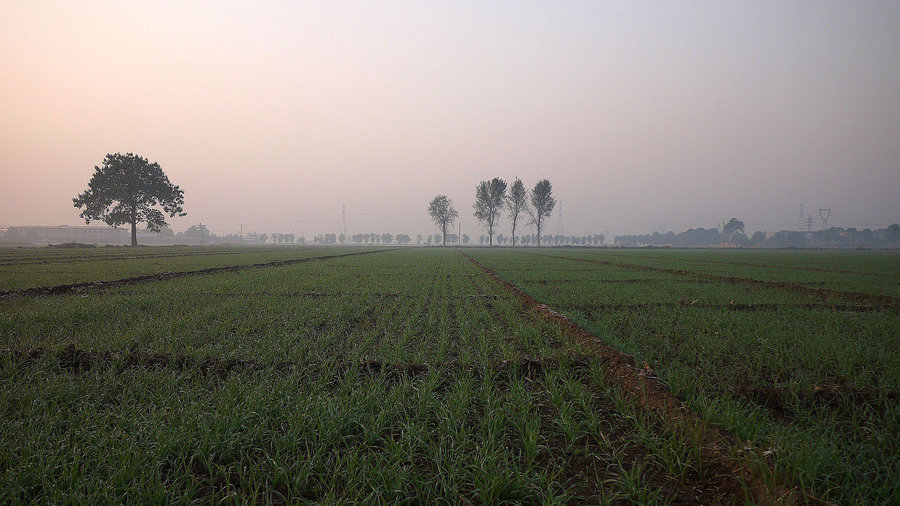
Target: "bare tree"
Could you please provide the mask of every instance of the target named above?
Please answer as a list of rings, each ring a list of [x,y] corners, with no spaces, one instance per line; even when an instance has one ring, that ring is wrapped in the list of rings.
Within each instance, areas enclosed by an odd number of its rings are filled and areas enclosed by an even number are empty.
[[[452,205],[452,201],[444,195],[437,195],[431,202],[428,209],[430,215],[432,219],[441,229],[443,236],[443,245],[446,246],[446,239],[448,227],[453,224],[454,220],[458,217],[458,213]]]
[[[489,245],[492,246],[493,240],[493,232],[494,226],[498,223],[500,214],[505,200],[507,183],[499,178],[494,178],[489,181],[482,181],[476,188],[476,199],[473,205],[475,211],[474,216],[488,227]]]
[[[518,219],[521,213],[528,211],[527,200],[527,191],[519,178],[516,178],[510,189],[509,194],[506,198],[506,205],[508,210],[508,214],[512,221],[512,245],[516,246],[516,235],[515,235]]]
[[[548,179],[543,179],[537,183],[530,192],[531,207],[527,210],[531,217],[531,222],[535,225],[537,232],[537,246],[540,246],[541,232],[545,223],[545,219],[550,216],[555,206],[556,201],[552,194],[552,186]]]

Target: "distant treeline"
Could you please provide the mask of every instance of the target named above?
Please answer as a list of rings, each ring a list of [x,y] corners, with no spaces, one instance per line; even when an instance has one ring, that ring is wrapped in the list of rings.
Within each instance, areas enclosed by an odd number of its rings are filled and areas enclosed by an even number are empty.
[[[636,235],[621,235],[615,237],[614,242],[616,246],[635,247],[647,246],[698,247],[710,246],[776,248],[799,247],[844,248],[874,248],[895,247],[900,241],[900,225],[894,224],[888,227],[874,230],[867,228],[863,229],[832,227],[824,230],[812,231],[782,231],[771,233],[758,231],[749,237],[743,233],[723,234],[716,228],[694,228],[677,234],[673,232]]]
[[[441,234],[427,235],[418,234],[414,237],[405,234],[375,233],[362,233],[350,235],[326,234],[314,236],[313,244],[329,245],[334,244],[381,245],[409,245],[430,246],[444,243]],[[564,245],[581,246],[595,246],[602,245],[604,240],[603,233],[583,236],[548,235],[542,236],[542,246],[560,246]],[[446,239],[447,245],[475,245],[473,238],[463,233],[461,239],[458,234],[448,233]],[[518,245],[528,246],[537,244],[537,234],[528,234],[520,237]],[[495,238],[496,243],[502,245],[512,245],[511,235],[498,234]],[[279,234],[272,234],[269,238],[276,243],[286,242],[291,236],[286,237]],[[481,235],[478,239],[478,245],[488,245],[490,241],[489,235]],[[298,243],[306,243],[302,236],[296,239]],[[266,238],[265,234],[261,235]]]
[[[174,233],[170,228],[164,228],[158,233],[145,230],[140,231],[143,241],[151,243],[180,238],[193,239],[198,243],[213,244],[235,243],[254,244],[263,244],[334,245],[341,244],[364,245],[403,245],[434,246],[444,243],[440,234],[419,234],[412,236],[406,234],[376,233],[337,234],[333,233],[314,235],[311,240],[302,235],[296,235],[292,233],[267,233],[247,232],[241,236],[237,234],[216,234],[203,225],[193,225],[184,232]],[[579,236],[571,235],[556,235],[548,234],[541,237],[541,246],[599,246],[604,244],[604,234],[595,234]],[[463,233],[461,239],[458,234],[448,233],[446,240],[447,245],[489,245],[491,239],[487,234],[475,238]],[[526,234],[517,238],[517,246],[533,246],[537,244],[537,234]],[[494,242],[499,245],[512,246],[512,237],[501,233],[495,235]]]

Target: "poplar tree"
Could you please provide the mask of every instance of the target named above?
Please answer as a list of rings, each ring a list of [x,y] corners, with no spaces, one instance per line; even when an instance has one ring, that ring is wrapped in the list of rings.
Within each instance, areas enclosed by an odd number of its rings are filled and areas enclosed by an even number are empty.
[[[543,179],[537,183],[530,192],[530,196],[531,206],[528,211],[531,217],[531,222],[535,225],[537,233],[537,246],[540,246],[541,232],[546,222],[546,220],[551,214],[555,206],[556,201],[552,194],[552,186],[548,179]]]
[[[473,205],[475,211],[474,216],[480,221],[484,223],[487,228],[489,240],[489,245],[492,246],[494,228],[499,221],[500,214],[505,201],[507,184],[506,182],[499,178],[494,178],[489,181],[482,181],[476,188],[476,199]]]

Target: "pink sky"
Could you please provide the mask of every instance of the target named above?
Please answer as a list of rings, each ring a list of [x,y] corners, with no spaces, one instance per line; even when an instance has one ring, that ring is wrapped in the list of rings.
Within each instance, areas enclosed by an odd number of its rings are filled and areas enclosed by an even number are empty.
[[[551,180],[563,211],[562,224],[554,216],[551,234],[621,233],[715,225],[733,216],[743,219],[749,231],[796,228],[800,206],[832,206],[834,226],[881,227],[900,220],[900,4],[896,2],[427,2],[406,3],[280,2],[6,2],[0,21],[0,225],[83,223],[71,203],[107,152],[136,152],[158,163],[185,192],[187,217],[171,220],[176,231],[202,221],[215,231],[291,232],[308,235],[339,231],[342,203],[347,205],[348,232],[432,233],[425,206],[436,193],[447,194],[457,205],[465,234],[481,234],[470,209],[477,182],[494,177]]]

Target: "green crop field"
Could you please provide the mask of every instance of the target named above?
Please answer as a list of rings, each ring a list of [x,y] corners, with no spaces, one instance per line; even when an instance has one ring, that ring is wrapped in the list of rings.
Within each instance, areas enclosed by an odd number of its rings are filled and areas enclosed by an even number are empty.
[[[311,257],[321,254],[322,250],[315,247],[167,247],[143,247],[136,250],[129,247],[113,247],[78,249],[0,249],[0,291],[20,290],[35,287],[98,281],[110,281],[129,277],[230,266],[291,260]],[[331,254],[348,253],[363,250],[363,247],[330,248]]]
[[[561,250],[541,251],[521,250],[501,253],[478,251],[475,256],[501,276],[565,314],[606,343],[634,356],[657,372],[686,404],[706,419],[767,452],[772,464],[821,498],[844,503],[896,502],[900,497],[900,300],[900,255],[890,252],[782,252]]]
[[[655,504],[825,500],[841,503],[898,503],[900,495],[900,255],[893,252],[726,251],[431,248],[129,248],[0,250],[0,503],[192,502],[621,503]],[[158,275],[137,280],[40,292],[28,288]],[[607,345],[635,358],[611,355]]]

